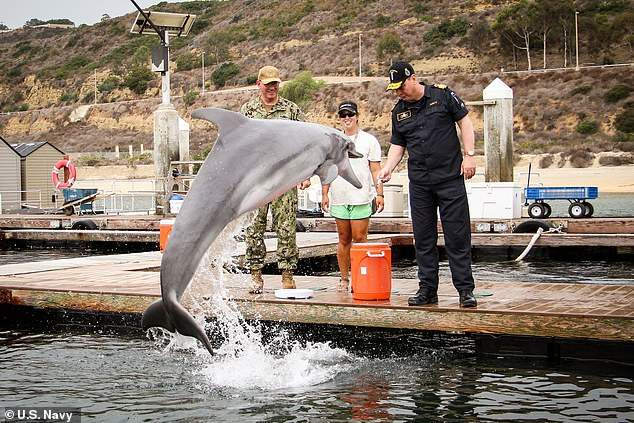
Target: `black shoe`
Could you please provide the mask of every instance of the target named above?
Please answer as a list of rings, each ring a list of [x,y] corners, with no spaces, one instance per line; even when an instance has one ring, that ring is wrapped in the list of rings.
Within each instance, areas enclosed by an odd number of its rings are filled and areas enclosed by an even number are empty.
[[[438,304],[438,298],[437,293],[427,288],[420,288],[417,292],[415,296],[408,298],[408,304],[411,306],[419,306],[429,304]]]
[[[460,307],[471,308],[471,307],[475,307],[477,306],[477,302],[475,298],[472,290],[465,290],[459,292],[459,297]]]

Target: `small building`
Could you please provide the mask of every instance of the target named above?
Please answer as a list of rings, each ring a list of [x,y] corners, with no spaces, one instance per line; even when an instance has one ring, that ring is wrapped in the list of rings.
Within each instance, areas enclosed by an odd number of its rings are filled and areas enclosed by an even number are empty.
[[[21,159],[21,172],[22,202],[30,206],[42,208],[50,208],[56,206],[51,196],[56,192],[51,179],[51,172],[55,164],[64,157],[64,153],[53,145],[47,142],[32,142],[11,145]]]
[[[21,157],[4,138],[0,137],[0,214],[9,210],[20,209],[21,173]]]

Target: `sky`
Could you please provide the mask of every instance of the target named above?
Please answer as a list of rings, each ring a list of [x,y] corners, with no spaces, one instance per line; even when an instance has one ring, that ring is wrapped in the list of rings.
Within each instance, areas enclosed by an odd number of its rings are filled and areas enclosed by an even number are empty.
[[[114,18],[135,11],[135,7],[130,0],[0,0],[0,21],[12,29],[22,27],[29,19],[36,18],[44,21],[67,18],[74,22],[76,26],[83,24],[91,25],[99,22],[103,14],[107,14]],[[160,0],[135,0],[138,5],[143,8],[160,3]],[[167,0],[172,4],[176,0]]]

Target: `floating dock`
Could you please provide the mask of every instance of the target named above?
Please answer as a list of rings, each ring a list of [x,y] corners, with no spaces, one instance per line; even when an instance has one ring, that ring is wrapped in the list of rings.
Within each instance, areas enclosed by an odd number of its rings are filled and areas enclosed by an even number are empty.
[[[391,299],[386,301],[357,301],[349,294],[335,291],[338,277],[295,276],[298,287],[314,289],[314,297],[303,300],[282,300],[274,297],[274,290],[280,286],[280,275],[265,275],[265,292],[261,295],[247,294],[249,275],[228,275],[225,284],[228,293],[246,318],[255,318],[265,321],[354,326],[372,328],[403,329],[482,335],[498,335],[582,342],[616,342],[620,351],[634,352],[634,285],[547,283],[531,283],[478,281],[475,293],[479,303],[476,309],[459,308],[457,293],[449,281],[440,283],[439,304],[420,307],[409,307],[406,300],[418,289],[416,279],[393,279]],[[36,308],[141,314],[149,304],[160,296],[159,272],[161,255],[158,251],[120,255],[99,256],[0,266],[0,311],[7,304]],[[203,280],[193,286],[198,300],[209,293],[211,283],[207,286]],[[183,303],[188,304],[187,291]]]

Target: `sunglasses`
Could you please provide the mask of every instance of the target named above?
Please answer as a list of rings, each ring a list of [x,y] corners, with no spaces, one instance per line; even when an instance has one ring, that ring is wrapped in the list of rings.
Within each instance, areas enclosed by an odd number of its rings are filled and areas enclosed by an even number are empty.
[[[356,114],[355,113],[347,112],[341,112],[343,113],[339,113],[339,117],[342,118],[347,118],[356,116]]]

